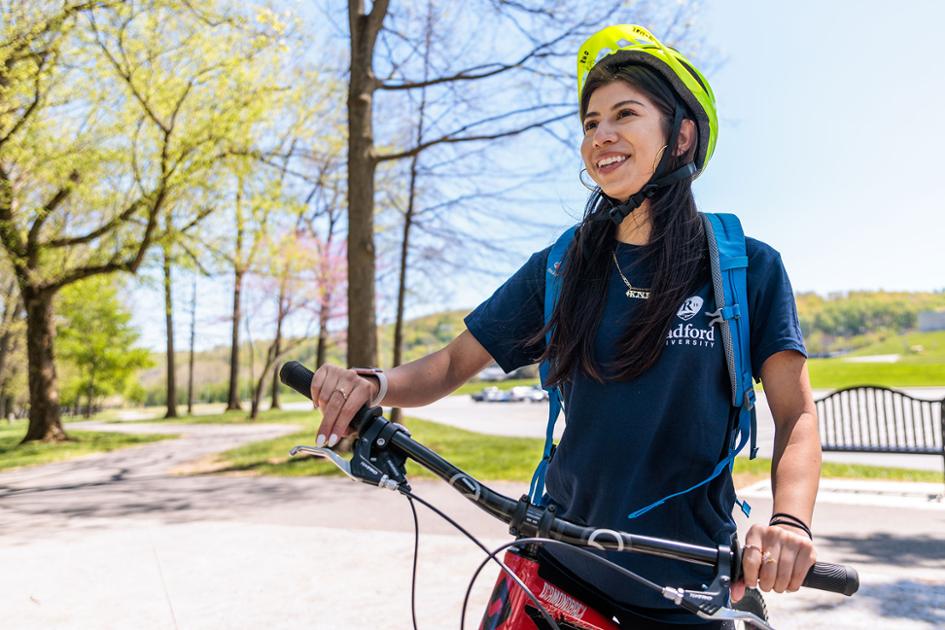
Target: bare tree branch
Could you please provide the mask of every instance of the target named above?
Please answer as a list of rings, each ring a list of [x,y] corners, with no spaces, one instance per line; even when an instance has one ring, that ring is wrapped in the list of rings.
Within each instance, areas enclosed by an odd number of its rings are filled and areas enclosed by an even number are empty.
[[[377,155],[374,159],[379,162],[402,159],[413,156],[435,145],[442,144],[451,144],[467,142],[491,140],[519,135],[529,130],[542,127],[575,115],[575,110],[566,113],[541,120],[520,127],[489,134],[482,134],[462,136],[457,135],[472,125],[460,129],[453,133],[442,136],[436,139],[424,142],[410,149],[396,153]]]
[[[553,40],[542,43],[514,62],[506,64],[498,63],[482,64],[468,68],[447,76],[417,81],[405,81],[397,83],[383,82],[378,82],[377,88],[390,91],[401,90],[408,90],[459,81],[477,80],[498,75],[513,69],[520,68],[527,62],[533,59],[541,59],[552,55],[551,48],[555,45],[571,36],[575,29],[573,28],[566,31]]]
[[[43,247],[57,248],[66,247],[88,243],[106,234],[122,223],[127,221],[139,210],[144,206],[144,198],[138,198],[130,204],[125,210],[97,228],[83,235],[74,237],[54,239],[42,244]]]

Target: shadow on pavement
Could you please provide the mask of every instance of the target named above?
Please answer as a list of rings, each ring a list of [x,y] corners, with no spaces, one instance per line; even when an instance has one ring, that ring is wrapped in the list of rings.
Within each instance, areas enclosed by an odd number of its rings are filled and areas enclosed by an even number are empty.
[[[900,536],[882,532],[866,537],[858,537],[835,535],[826,535],[819,537],[829,544],[832,554],[842,555],[845,562],[855,565],[872,564],[881,564],[942,570],[943,586],[945,583],[945,532],[936,537],[925,534],[913,534]]]
[[[21,490],[4,495],[0,518],[0,529],[8,535],[7,540],[23,537],[23,541],[31,539],[38,529],[59,529],[66,527],[75,533],[82,529],[99,527],[102,519],[124,519],[147,518],[170,524],[231,517],[266,510],[267,506],[291,504],[296,501],[325,501],[344,495],[347,485],[336,490],[331,484],[308,488],[304,479],[296,480],[218,476],[180,477],[153,476],[124,479],[119,476],[113,479]]]
[[[851,598],[837,599],[834,595],[808,596],[803,603],[797,604],[792,600],[791,614],[809,618],[816,618],[820,615],[839,614],[847,621],[853,621],[857,627],[868,627],[868,622],[880,622],[877,627],[890,628],[899,627],[896,621],[921,621],[930,624],[929,628],[942,628],[945,624],[945,583],[907,579],[877,584],[864,584],[859,592]]]
[[[901,618],[916,619],[930,622],[937,628],[945,627],[945,583],[933,584],[924,581],[908,580],[899,580],[891,583],[867,587],[859,596],[874,599],[877,603],[876,610],[885,618]]]

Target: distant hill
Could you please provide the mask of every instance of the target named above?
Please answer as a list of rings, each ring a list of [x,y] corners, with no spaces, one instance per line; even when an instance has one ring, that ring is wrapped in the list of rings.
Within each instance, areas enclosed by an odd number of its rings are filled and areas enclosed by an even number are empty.
[[[464,318],[468,310],[453,310],[424,316],[405,322],[404,339],[404,362],[412,361],[441,348],[465,329]],[[194,381],[197,400],[204,402],[225,400],[228,384],[229,362],[229,346],[221,346],[195,353]],[[152,353],[154,367],[139,372],[136,398],[140,403],[163,404],[165,393],[165,353]],[[393,324],[378,326],[379,364],[383,367],[390,367],[392,359]],[[251,391],[249,379],[250,365],[250,344],[245,342],[240,347],[241,377],[241,398],[248,399]],[[315,364],[317,338],[312,338],[290,352],[285,358],[300,361],[310,366]],[[182,403],[186,396],[189,353],[185,350],[176,353],[178,396]],[[327,361],[344,366],[346,349],[344,335],[336,334],[330,339]],[[253,371],[257,378],[264,361],[264,352],[271,341],[267,339],[254,342]]]
[[[945,331],[914,332],[897,335],[889,335],[845,355],[851,358],[875,356],[889,356],[896,355],[899,362],[921,364],[945,364]]]
[[[469,310],[453,310],[436,313],[407,321],[404,327],[404,363],[417,359],[441,348],[465,330],[464,317],[468,314]],[[393,337],[394,325],[390,324],[379,327],[379,339],[380,363],[385,366],[390,365],[392,359]]]
[[[918,313],[945,308],[945,292],[881,292],[856,291],[825,296],[805,292],[797,296],[799,316],[808,349],[812,356],[830,356],[841,353],[846,358],[880,355],[897,355],[896,363],[945,366],[945,331],[926,333],[915,332]],[[463,319],[468,311],[463,309],[439,312],[410,320],[405,324],[404,362],[409,362],[441,348],[465,329]],[[195,362],[195,387],[201,400],[220,400],[225,398],[229,360],[229,347],[218,347],[197,354]],[[163,401],[164,379],[164,353],[154,353],[155,367],[142,372],[139,378],[142,392],[150,403]],[[379,365],[389,368],[392,360],[393,323],[379,326]],[[310,339],[292,352],[289,358],[311,365],[315,363],[316,339]],[[242,372],[241,397],[249,398],[250,344],[244,343],[241,349]],[[329,346],[329,362],[345,364],[345,335],[335,334]],[[186,396],[187,352],[178,352],[177,359],[180,396]],[[254,371],[257,375],[263,363],[263,351],[270,341],[258,340],[255,344]]]
[[[919,312],[945,309],[945,291],[924,292],[852,291],[824,296],[813,293],[800,293],[796,298],[800,323],[809,352],[815,355],[823,356],[864,350],[905,334],[911,334],[916,330]],[[897,342],[889,341],[895,346]]]

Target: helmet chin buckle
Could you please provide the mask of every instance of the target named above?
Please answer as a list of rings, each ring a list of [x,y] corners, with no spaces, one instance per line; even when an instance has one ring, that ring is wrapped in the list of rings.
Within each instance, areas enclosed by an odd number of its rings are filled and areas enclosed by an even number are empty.
[[[642,189],[633,195],[624,203],[616,205],[608,211],[608,216],[615,225],[619,225],[622,221],[639,207],[645,199],[653,198],[660,186],[655,183],[649,183]]]
[[[690,162],[678,168],[672,172],[648,183],[639,191],[630,197],[626,202],[613,205],[607,212],[607,217],[617,226],[641,205],[644,200],[651,198],[662,188],[668,187],[682,180],[692,178],[697,172],[695,165]]]
[[[640,191],[632,196],[624,203],[616,205],[608,211],[608,216],[615,225],[618,225],[641,205],[644,198],[644,191]],[[645,195],[645,197],[649,197],[653,195]]]

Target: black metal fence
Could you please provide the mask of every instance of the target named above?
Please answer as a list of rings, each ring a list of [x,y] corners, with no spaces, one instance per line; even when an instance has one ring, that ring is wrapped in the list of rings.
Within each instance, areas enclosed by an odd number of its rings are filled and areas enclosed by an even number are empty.
[[[945,446],[942,441],[945,430],[945,400],[919,400],[902,392],[879,386],[856,386],[836,391],[815,402],[819,419],[822,447],[824,451],[921,454],[942,456],[945,466]]]

